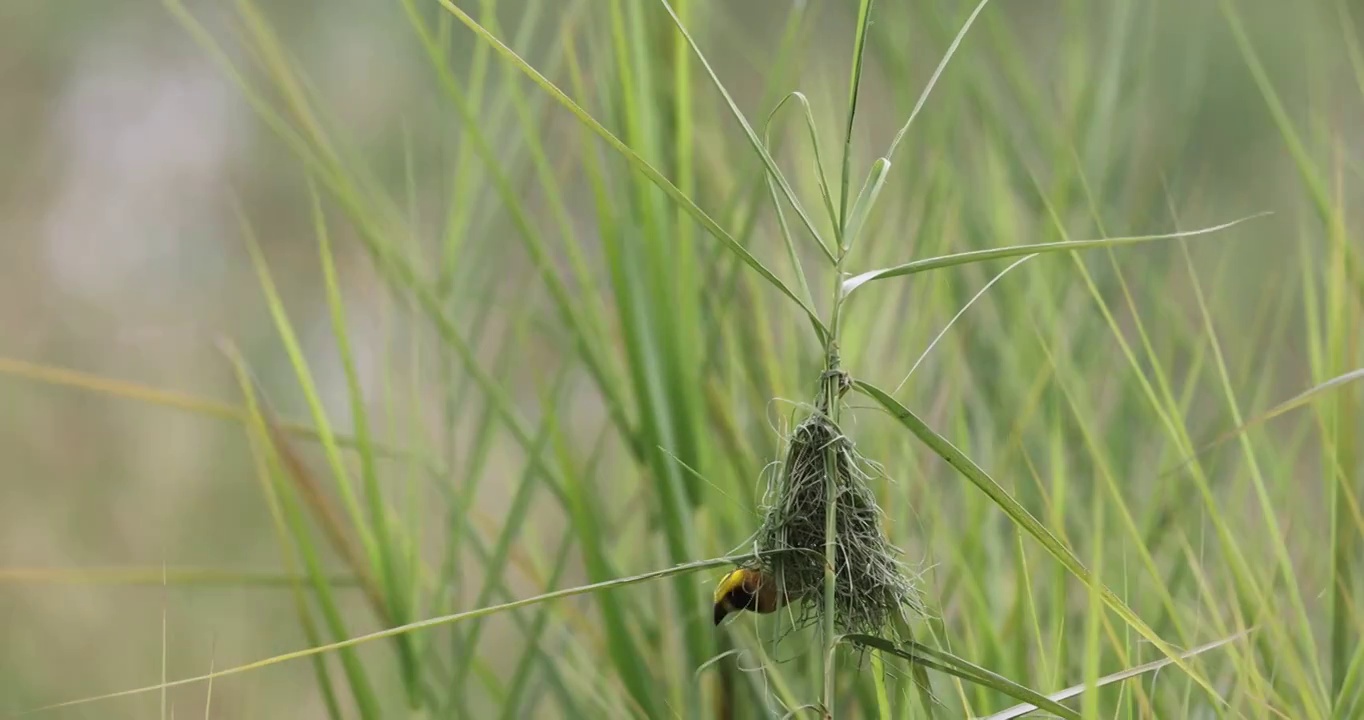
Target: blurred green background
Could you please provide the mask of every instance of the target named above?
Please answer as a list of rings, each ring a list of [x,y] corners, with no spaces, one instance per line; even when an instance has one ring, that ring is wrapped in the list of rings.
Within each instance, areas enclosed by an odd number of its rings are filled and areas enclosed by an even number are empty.
[[[391,625],[740,551],[757,525],[766,468],[817,389],[823,354],[803,315],[574,117],[436,2],[230,2],[0,2],[0,713],[206,673]],[[1268,210],[1274,214],[1204,238],[1035,258],[1011,271],[965,312],[902,387],[897,387],[935,336],[1007,262],[954,267],[867,286],[849,306],[841,345],[846,370],[887,390],[991,474],[1169,642],[1186,648],[1259,625],[1256,636],[1196,661],[1227,704],[1220,707],[1179,669],[1086,694],[1082,711],[1105,717],[1355,717],[1361,659],[1357,572],[1360,390],[1345,382],[1280,415],[1281,403],[1363,366],[1364,245],[1357,237],[1364,85],[1359,2],[997,0],[984,8],[897,150],[882,193],[847,261],[852,272],[979,248],[1203,228]],[[214,680],[212,717],[767,717],[820,700],[818,633],[772,642],[779,617],[711,627],[709,603],[720,567],[505,613],[419,632],[410,643],[363,643],[352,666],[326,656],[332,706],[307,659]],[[1161,657],[977,490],[865,398],[851,398],[845,430],[886,472],[874,487],[930,609],[920,638],[1044,693]],[[756,153],[657,0],[457,2],[641,156],[793,288],[798,285]],[[787,92],[808,96],[829,182],[839,181],[858,3],[690,0],[672,3],[757,134]],[[900,127],[975,3],[879,1],[873,5],[850,157],[852,194]],[[381,586],[376,602],[305,500],[282,511],[302,524],[278,526],[259,480],[297,489],[297,471],[271,465],[225,344],[238,348],[265,402],[283,421],[374,440],[397,452],[336,450],[298,433],[289,442],[357,547],[373,534],[358,571]],[[921,717],[902,660],[868,661],[849,650],[840,661],[839,717]],[[788,101],[772,127],[773,153],[818,229],[828,234],[802,112]],[[942,716],[982,715],[1011,703],[1006,696],[934,675]],[[157,692],[45,713],[51,717],[151,717],[163,707]],[[788,206],[785,215],[821,315],[833,275]],[[173,688],[165,700],[181,718],[205,713],[205,684]],[[333,583],[302,577],[307,538]],[[314,196],[330,247],[321,260]],[[1210,440],[1218,445],[1170,473]],[[352,512],[342,482],[362,497]]]

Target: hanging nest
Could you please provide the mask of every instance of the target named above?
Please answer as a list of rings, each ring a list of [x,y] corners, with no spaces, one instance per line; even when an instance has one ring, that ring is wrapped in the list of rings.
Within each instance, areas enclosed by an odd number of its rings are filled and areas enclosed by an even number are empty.
[[[919,613],[922,608],[909,576],[901,562],[899,550],[887,541],[882,528],[881,511],[868,484],[870,466],[856,451],[852,443],[823,411],[817,410],[791,433],[785,460],[769,482],[764,501],[765,518],[756,536],[757,564],[784,589],[796,628],[820,622],[824,611],[824,565],[828,499],[827,479],[831,468],[835,475],[836,530],[834,624],[839,633],[880,633],[895,618]],[[833,451],[832,469],[826,452]]]

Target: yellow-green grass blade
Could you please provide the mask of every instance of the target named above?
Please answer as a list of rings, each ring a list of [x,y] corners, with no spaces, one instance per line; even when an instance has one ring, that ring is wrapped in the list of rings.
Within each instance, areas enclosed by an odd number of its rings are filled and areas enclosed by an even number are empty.
[[[311,580],[314,598],[319,605],[323,620],[335,639],[345,638],[348,634],[331,587],[325,583],[321,560],[313,544],[304,513],[290,484],[282,479],[286,473],[280,449],[276,444],[279,434],[273,430],[258,397],[254,382],[244,360],[230,344],[223,348],[233,365],[251,416],[248,428],[255,452],[265,459],[257,461],[264,493],[274,521],[280,551],[287,554],[285,537],[290,538]],[[341,663],[361,718],[376,718],[380,716],[380,704],[364,668],[353,650],[348,648],[341,655]],[[330,680],[320,662],[314,662],[314,670],[324,696],[330,695]],[[312,647],[322,647],[319,637],[307,637]],[[305,616],[308,612],[299,593],[299,612]],[[331,697],[330,705],[335,707],[335,698]]]
[[[80,585],[137,586],[158,585],[164,582],[171,586],[215,588],[230,587],[271,589],[288,587],[307,578],[289,571],[252,570],[221,567],[182,567],[170,566],[163,568],[133,566],[63,567],[10,567],[0,567],[0,584],[31,585]],[[333,573],[325,577],[325,583],[338,588],[358,588],[359,582],[354,575]]]
[[[1272,213],[1263,212],[1225,223],[1195,230],[1151,235],[1039,243],[964,252],[909,262],[897,266],[861,273],[845,280],[843,286],[846,294],[869,282],[910,275],[926,271],[992,260],[1047,253],[1118,247],[1155,241],[1193,237],[1217,232]]]
[[[1060,702],[1078,695],[1091,689],[1108,685],[1152,673],[1173,663],[1173,659],[1167,657],[1098,678],[1092,685],[1080,684],[1046,695],[1049,700]],[[1024,703],[981,718],[979,720],[1012,720],[1022,717],[1039,709],[1036,705]],[[1181,653],[1180,658],[1186,660],[1236,641],[1248,633],[1242,632],[1235,635],[1201,645]]]
[[[250,227],[243,217],[242,227],[248,249],[270,312],[281,341],[287,353],[319,433],[325,456],[349,519],[372,566],[377,564],[377,548],[373,533],[363,515],[347,469],[334,439],[330,420],[322,404],[318,390],[300,343],[286,312],[271,273]]]
[[[855,199],[847,224],[843,230],[841,251],[845,253],[851,249],[852,243],[858,239],[864,228],[877,199],[882,191],[890,169],[890,162],[885,158],[878,158],[874,163],[863,186]]]
[[[349,638],[322,646],[304,649],[277,655],[210,673],[152,685],[56,703],[26,711],[24,715],[90,704],[111,699],[158,692],[164,688],[175,688],[242,674],[291,661],[349,649],[375,641],[389,639],[400,635],[486,617],[522,608],[565,598],[598,593],[692,572],[732,565],[744,556],[728,556],[698,561],[635,575],[607,580],[544,593],[514,601],[426,619]]]
[[[817,182],[828,213],[833,217],[834,213],[825,179],[817,132],[808,101],[801,92],[793,92],[784,97],[769,114],[763,128],[764,144],[770,149],[776,147],[771,139],[772,124],[775,117],[788,100],[796,100],[802,107],[815,159]],[[767,188],[769,198],[775,210],[782,238],[803,299],[813,308],[814,302],[807,277],[800,259],[800,255],[793,237],[778,195],[774,179],[771,173],[764,173],[763,177]],[[833,263],[833,256],[826,247],[820,245],[829,261]],[[755,212],[751,217],[757,217]]]
[[[181,392],[156,388],[138,383],[7,357],[0,357],[0,374],[46,384],[77,389],[182,411],[206,417],[245,423],[250,420],[245,408],[228,403]],[[310,440],[320,440],[320,434],[316,427],[293,421],[280,420],[279,426],[281,430],[291,435]],[[406,458],[414,456],[415,451],[376,441],[372,447],[373,451],[386,458]],[[340,446],[352,449],[359,448],[359,442],[355,437],[338,433],[333,435],[334,441]],[[424,463],[435,463],[433,458],[419,456]]]
[[[632,700],[646,715],[658,711],[659,697],[646,673],[649,666],[640,652],[637,633],[630,632],[625,605],[609,579],[616,573],[608,554],[605,523],[608,519],[602,499],[603,488],[608,486],[601,478],[568,470],[565,474],[566,509],[577,532],[588,576],[604,589],[595,597],[604,625],[607,650]],[[571,468],[575,461],[573,448],[552,415],[547,418],[555,451],[561,467]]]

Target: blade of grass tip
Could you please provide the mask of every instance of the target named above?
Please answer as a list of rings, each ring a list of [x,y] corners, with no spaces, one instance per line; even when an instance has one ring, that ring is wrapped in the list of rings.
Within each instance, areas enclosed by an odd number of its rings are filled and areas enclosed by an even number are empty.
[[[773,147],[770,136],[771,126],[774,118],[789,100],[794,100],[800,105],[813,152],[816,180],[823,204],[831,225],[837,227],[838,219],[828,184],[816,122],[808,98],[801,91],[793,91],[782,98],[769,114],[764,126],[763,144],[769,149]],[[820,245],[830,263],[834,263],[834,257],[830,248]],[[771,177],[766,178],[771,182]]]
[[[743,130],[747,139],[781,189],[785,198],[795,211],[805,227],[817,244],[826,249],[830,247],[811,220],[778,166],[757,135],[701,50],[667,0],[658,0],[670,17],[680,33],[692,50],[726,103],[730,111]]]
[[[1037,255],[1026,255],[1008,266],[1001,271],[985,284],[949,321],[927,346],[902,380],[890,394],[896,395],[942,338],[972,305],[978,300],[997,282],[1015,268]]]
[[[854,202],[849,223],[842,234],[841,252],[846,253],[851,249],[852,244],[859,236],[887,178],[891,163],[884,157],[876,160],[863,186]]]
[[[813,309],[802,300],[778,277],[765,266],[660,172],[607,129],[560,89],[531,66],[514,51],[505,45],[450,0],[439,0],[442,6],[508,62],[528,77],[570,112],[581,123],[597,135],[628,162],[631,167],[655,184],[708,232],[774,287],[793,301],[805,312],[818,336],[822,339],[828,332]]]
[[[353,637],[337,642],[276,655],[211,673],[152,685],[56,703],[24,711],[19,715],[27,715],[89,704],[111,699],[134,696],[208,681],[241,674],[295,660],[338,651],[404,634],[490,616],[555,600],[579,596],[642,583],[686,573],[731,565],[743,560],[746,556],[726,556],[683,564],[639,574],[548,592],[502,604],[434,617]]]
[[[919,664],[958,677],[971,683],[997,691],[1019,700],[1034,704],[1060,717],[1069,720],[1080,720],[1079,714],[1037,692],[950,653],[930,648],[914,641],[910,641],[897,645],[885,639],[869,635],[855,634],[842,638],[847,642],[897,656],[914,664]]]
[[[840,183],[839,215],[836,225],[836,239],[841,254],[846,253],[851,240],[847,232],[849,215],[848,198],[851,179],[851,167],[852,145],[858,99],[863,68],[867,34],[870,21],[870,15],[874,0],[861,0],[859,4],[849,86]]]
[[[318,427],[326,457],[349,520],[356,530],[371,565],[377,564],[377,549],[373,533],[360,509],[359,502],[351,485],[350,476],[340,456],[332,435],[331,424],[323,405],[305,355],[288,316],[254,232],[238,206],[238,216],[247,249],[264,293],[268,308],[315,422]]]
[[[1221,224],[1194,230],[1151,235],[1028,244],[1008,247],[969,251],[915,261],[892,267],[868,271],[845,280],[843,287],[846,294],[871,281],[910,275],[926,271],[991,260],[1029,255],[1125,246],[1160,240],[1187,238],[1215,233],[1251,220],[1271,215],[1273,212],[1262,212]]]
[[[1150,673],[1174,663],[1172,658],[1167,657],[1101,677],[1093,687],[1101,687]],[[1231,643],[1247,635],[1252,631],[1246,630],[1216,641],[1210,642],[1191,649],[1180,654],[1181,659],[1188,659]],[[1013,720],[1040,709],[1035,705],[1024,703],[978,719],[981,720]],[[1060,702],[1078,695],[1086,690],[1086,684],[1082,683],[1045,696],[1050,700]]]
[[[976,19],[988,4],[989,0],[981,0],[964,23],[950,45],[918,99],[907,120],[894,137],[884,157],[888,160],[892,158],[899,144],[907,133],[914,120],[918,115],[947,65],[956,52],[962,41]]]
[[[1129,607],[1108,588],[1102,585],[1065,545],[967,456],[930,428],[916,415],[882,390],[861,380],[853,380],[854,387],[878,403],[946,462],[980,489],[1017,524],[1027,531],[1055,558],[1070,572],[1087,585],[1097,585],[1105,605],[1115,612],[1129,625],[1168,657],[1176,657],[1178,652],[1162,639]],[[1208,680],[1181,659],[1175,659],[1175,663],[1213,696],[1218,696]]]
[[[831,222],[836,222],[829,197],[818,141],[817,132],[808,102],[801,93],[793,92],[784,97],[769,114],[764,124],[764,142],[769,148],[774,147],[770,137],[774,118],[789,99],[796,99],[802,106],[814,153],[817,181],[826,209],[830,214]],[[777,194],[776,185],[771,173],[763,173],[763,178],[778,219],[779,226],[789,259],[796,274],[802,296],[810,306],[814,306],[813,296],[783,209]],[[834,257],[828,248],[821,244],[819,246],[832,265]]]

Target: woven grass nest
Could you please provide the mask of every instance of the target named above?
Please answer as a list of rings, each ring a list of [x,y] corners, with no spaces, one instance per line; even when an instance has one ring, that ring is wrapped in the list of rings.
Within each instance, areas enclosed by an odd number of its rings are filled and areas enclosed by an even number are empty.
[[[857,453],[852,442],[825,413],[817,409],[791,432],[783,464],[771,476],[764,500],[764,520],[755,537],[756,563],[786,591],[796,628],[820,622],[824,612],[824,560],[828,502],[829,450],[834,452],[836,527],[834,622],[839,633],[880,633],[895,619],[923,610],[911,579],[900,559],[902,553],[886,539],[882,526],[882,512],[868,483],[871,465]]]

